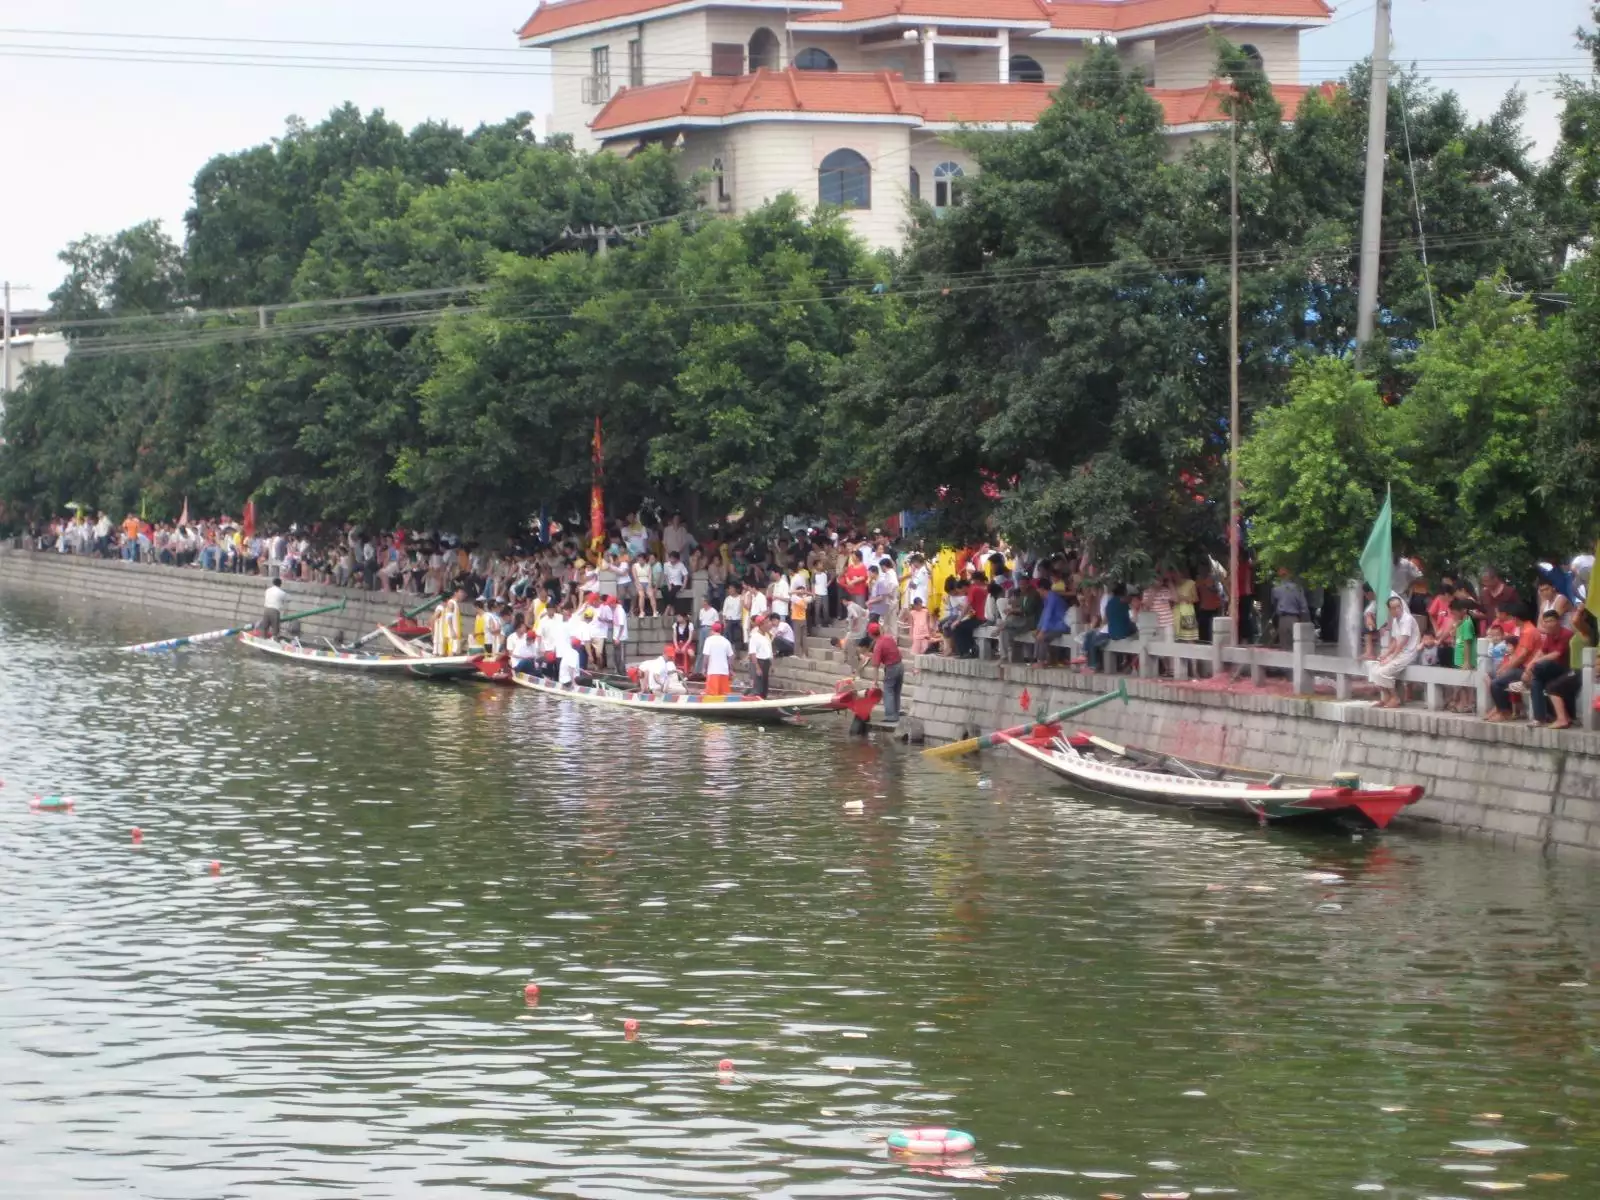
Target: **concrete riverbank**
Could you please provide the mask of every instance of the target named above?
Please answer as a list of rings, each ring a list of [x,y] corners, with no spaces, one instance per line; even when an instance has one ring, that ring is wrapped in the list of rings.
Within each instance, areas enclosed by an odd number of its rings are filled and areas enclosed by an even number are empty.
[[[1600,733],[1533,729],[1420,709],[1378,710],[1365,701],[1230,692],[1148,679],[1128,678],[1132,703],[1104,705],[1075,722],[1090,731],[1150,750],[1321,778],[1343,769],[1373,780],[1421,783],[1428,793],[1410,819],[1552,852],[1600,853]],[[0,582],[73,598],[131,604],[162,614],[171,635],[253,622],[258,616],[264,581],[253,577],[0,549]],[[1030,715],[1064,708],[1112,685],[1110,679],[1046,668],[925,656],[909,663],[905,707],[932,741],[947,740],[1020,723]],[[346,600],[346,610],[306,620],[305,635],[351,640],[394,618],[406,597],[295,584],[289,588],[295,609]],[[808,655],[779,662],[775,678],[780,687],[804,691],[828,690],[848,671],[842,653],[813,638]],[[640,655],[658,652],[664,635],[658,618],[634,621],[632,651]]]
[[[1124,743],[1196,759],[1321,778],[1352,770],[1366,780],[1423,784],[1427,798],[1408,812],[1407,821],[1438,826],[1550,852],[1600,854],[1600,734],[1485,723],[1477,718],[1412,708],[1380,711],[1369,702],[1228,692],[1139,678],[1125,678],[1131,703],[1103,705],[1072,721],[1074,726]],[[1050,668],[926,656],[908,662],[906,697],[907,724],[918,723],[930,741],[944,741],[1020,724],[1033,715],[1063,709],[1114,686],[1113,679]],[[781,661],[776,677],[783,686],[805,691],[827,687],[849,671],[839,651],[815,648],[809,658]]]

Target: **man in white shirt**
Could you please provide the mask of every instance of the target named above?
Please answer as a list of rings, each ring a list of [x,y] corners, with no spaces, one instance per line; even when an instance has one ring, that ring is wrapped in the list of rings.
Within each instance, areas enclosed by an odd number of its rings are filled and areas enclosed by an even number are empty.
[[[679,551],[671,551],[664,569],[663,584],[665,597],[669,609],[674,612],[688,613],[688,599],[686,598],[680,603],[680,595],[689,583],[689,569],[683,562]]]
[[[724,625],[721,621],[714,623],[703,645],[706,683],[704,695],[709,696],[727,695],[730,691],[731,669],[735,653],[733,645],[724,635]]]
[[[735,581],[730,581],[722,609],[722,631],[736,645],[742,640],[744,612],[744,599],[742,595],[742,585]]]
[[[263,600],[263,614],[260,626],[260,633],[265,637],[275,639],[280,637],[282,614],[287,597],[279,576],[273,575]]]
[[[627,673],[627,648],[629,632],[628,614],[626,606],[618,604],[613,607],[613,612],[609,635],[615,658],[614,670],[622,675]]]
[[[577,637],[570,637],[560,651],[559,659],[558,680],[562,685],[579,683],[582,673],[581,657],[583,652],[581,640]]]
[[[751,695],[764,699],[768,697],[773,656],[773,646],[769,631],[774,618],[768,614],[753,622],[749,637],[749,658],[752,674]]]
[[[693,536],[683,524],[680,516],[674,512],[662,533],[663,548],[670,556],[675,554],[681,559],[695,543]]]
[[[770,611],[785,619],[789,618],[790,610],[791,586],[789,580],[780,570],[776,575],[770,589]]]

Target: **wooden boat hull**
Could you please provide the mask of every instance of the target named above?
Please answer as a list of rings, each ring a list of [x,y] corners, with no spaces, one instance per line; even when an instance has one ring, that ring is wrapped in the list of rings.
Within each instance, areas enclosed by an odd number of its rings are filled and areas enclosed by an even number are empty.
[[[1125,799],[1199,812],[1254,819],[1260,824],[1294,822],[1336,824],[1347,827],[1384,829],[1400,811],[1422,798],[1421,786],[1383,787],[1345,787],[1298,781],[1291,785],[1241,778],[1198,778],[1152,768],[1152,762],[1187,766],[1173,757],[1125,750],[1121,761],[1113,754],[1108,759],[1095,756],[1096,740],[1080,735],[1067,740],[1057,733],[1025,738],[1006,736],[1004,745],[1088,790]]]
[[[562,684],[540,677],[517,674],[510,679],[517,686],[555,698],[624,710],[720,721],[778,722],[801,712],[847,711],[854,696],[851,692],[783,697],[764,699],[742,695],[706,696],[699,694],[656,695],[613,688]]]
[[[252,632],[240,635],[240,641],[251,648],[272,656],[314,666],[374,675],[395,675],[434,679],[451,679],[468,678],[477,675],[477,656],[423,657],[370,654],[308,647],[266,638]]]

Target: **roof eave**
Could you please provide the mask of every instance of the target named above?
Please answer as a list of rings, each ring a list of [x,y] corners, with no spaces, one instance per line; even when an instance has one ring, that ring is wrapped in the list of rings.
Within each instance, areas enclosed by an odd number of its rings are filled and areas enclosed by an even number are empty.
[[[1155,24],[1123,28],[1081,29],[1053,27],[1034,36],[1052,40],[1078,40],[1089,41],[1105,37],[1151,37],[1166,33],[1217,26],[1236,25],[1288,28],[1319,28],[1332,23],[1332,16],[1315,17],[1311,16],[1290,17],[1258,14],[1236,15],[1221,13],[1208,13],[1197,16]]]
[[[737,4],[728,0],[679,0],[658,7],[577,24],[532,35],[518,34],[519,45],[525,48],[548,48],[563,41],[607,30],[711,8],[730,7],[781,12],[805,11],[836,12],[842,9],[842,0],[738,0]]]

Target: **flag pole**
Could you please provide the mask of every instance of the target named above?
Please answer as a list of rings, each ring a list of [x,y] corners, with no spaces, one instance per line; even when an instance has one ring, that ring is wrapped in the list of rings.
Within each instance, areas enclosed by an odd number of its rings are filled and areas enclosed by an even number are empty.
[[[1238,111],[1235,103],[1230,126],[1230,301],[1229,335],[1230,339],[1229,492],[1229,597],[1228,612],[1235,642],[1241,641],[1239,588],[1240,572],[1240,551],[1239,424],[1240,420],[1239,384],[1239,260],[1238,251],[1239,229],[1238,186]]]

